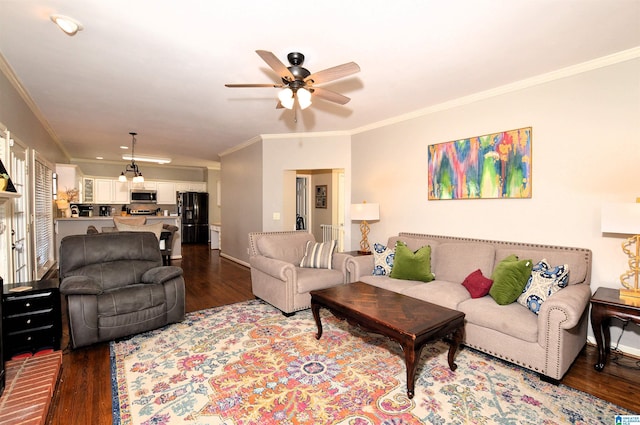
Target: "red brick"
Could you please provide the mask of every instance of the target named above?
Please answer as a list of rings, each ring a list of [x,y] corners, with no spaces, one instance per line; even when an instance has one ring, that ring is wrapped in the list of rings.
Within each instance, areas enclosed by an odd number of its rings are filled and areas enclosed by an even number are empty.
[[[52,353],[39,356],[13,360],[6,363],[6,384],[5,391],[0,399],[0,425],[44,425],[58,377],[62,361],[62,355],[60,350]]]

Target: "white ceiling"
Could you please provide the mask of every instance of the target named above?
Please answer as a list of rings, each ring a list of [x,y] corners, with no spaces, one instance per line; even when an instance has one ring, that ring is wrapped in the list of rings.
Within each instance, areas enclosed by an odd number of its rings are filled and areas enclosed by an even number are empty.
[[[311,4],[299,1],[123,0],[0,0],[0,52],[28,93],[71,158],[121,160],[121,145],[130,145],[129,131],[138,131],[136,154],[172,157],[175,165],[205,166],[219,160],[219,154],[260,134],[351,130],[403,114],[628,49],[640,46],[640,0],[325,0]],[[321,86],[353,98],[344,107],[318,99],[309,109],[298,113],[297,123],[291,110],[275,109],[278,88],[226,89],[224,83],[278,83],[278,77],[254,51],[259,49],[271,51],[286,64],[286,54],[296,50],[307,56],[304,66],[313,72],[354,60],[362,68],[359,74]],[[72,38],[64,34],[48,19],[54,13],[70,16],[82,23],[85,29]]]

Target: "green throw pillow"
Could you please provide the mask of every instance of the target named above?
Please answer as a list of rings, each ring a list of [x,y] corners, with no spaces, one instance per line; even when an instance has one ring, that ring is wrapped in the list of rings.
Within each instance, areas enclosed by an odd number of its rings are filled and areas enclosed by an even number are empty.
[[[416,280],[426,282],[432,281],[435,277],[431,270],[431,247],[427,245],[421,248],[414,253],[403,242],[399,241],[396,244],[394,261],[390,276],[392,278],[408,280]]]
[[[531,274],[533,264],[531,259],[519,260],[516,255],[510,255],[500,262],[495,268],[491,277],[493,281],[489,294],[499,305],[505,305],[513,303],[521,294]]]

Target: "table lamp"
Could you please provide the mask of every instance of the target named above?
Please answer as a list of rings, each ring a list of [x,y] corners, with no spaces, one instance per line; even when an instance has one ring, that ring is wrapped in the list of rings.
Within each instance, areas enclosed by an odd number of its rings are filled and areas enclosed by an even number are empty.
[[[628,263],[629,269],[619,277],[623,288],[620,289],[620,298],[640,298],[639,280],[640,270],[640,203],[635,203],[625,203],[607,204],[603,205],[601,213],[601,229],[602,233],[608,233],[632,235],[622,243],[622,250],[629,258]]]
[[[360,250],[357,252],[364,255],[371,254],[370,247],[368,240],[368,234],[370,230],[367,221],[379,220],[379,203],[367,203],[364,200],[363,203],[357,204],[351,204],[350,212],[351,214],[351,220],[356,221],[361,220],[360,229],[362,234],[362,238],[360,244]]]

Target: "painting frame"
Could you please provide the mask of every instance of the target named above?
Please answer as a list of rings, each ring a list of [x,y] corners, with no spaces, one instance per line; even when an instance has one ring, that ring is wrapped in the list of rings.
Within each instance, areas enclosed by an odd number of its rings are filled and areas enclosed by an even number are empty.
[[[327,207],[327,185],[316,185],[315,188],[315,207],[317,208],[326,209]]]
[[[428,147],[428,200],[489,199],[524,199],[532,197],[532,127],[524,127],[518,129],[499,132],[430,145]]]

